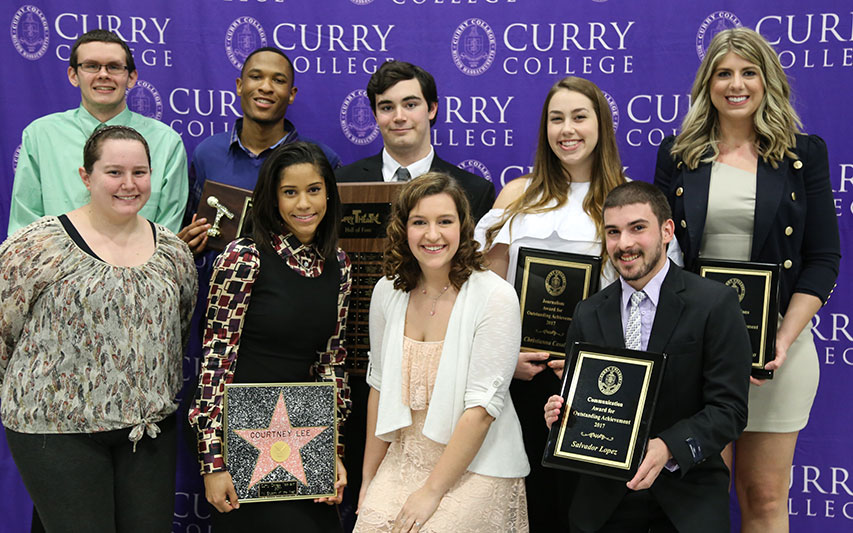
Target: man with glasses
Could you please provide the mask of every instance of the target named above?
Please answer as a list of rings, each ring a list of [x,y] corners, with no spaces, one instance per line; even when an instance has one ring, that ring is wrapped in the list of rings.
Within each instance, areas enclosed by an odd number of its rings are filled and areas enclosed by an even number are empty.
[[[126,43],[114,33],[98,29],[83,34],[72,47],[67,74],[69,82],[80,89],[82,103],[79,107],[39,118],[25,128],[13,186],[8,233],[12,233],[45,215],[59,215],[84,205],[88,200],[88,192],[78,174],[85,141],[95,129],[104,125],[122,125],[132,127],[143,135],[150,146],[151,156],[151,197],[140,213],[143,217],[163,225],[176,233],[180,228],[188,194],[187,162],[184,147],[179,135],[165,124],[130,111],[126,103],[126,92],[134,86],[138,76],[131,51]]]

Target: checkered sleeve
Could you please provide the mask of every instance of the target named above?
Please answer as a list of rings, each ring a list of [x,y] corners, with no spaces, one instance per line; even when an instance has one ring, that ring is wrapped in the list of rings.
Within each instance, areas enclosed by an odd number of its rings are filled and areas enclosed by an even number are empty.
[[[349,258],[343,250],[337,249],[337,257],[340,268],[340,285],[337,304],[338,318],[335,332],[329,339],[325,351],[318,353],[318,360],[314,366],[314,374],[318,381],[329,381],[337,384],[337,397],[338,419],[339,420],[337,450],[339,455],[343,458],[344,452],[343,425],[350,411],[351,405],[350,390],[347,373],[345,369],[346,350],[343,343],[345,337],[346,321],[348,311],[351,288],[351,264]]]
[[[198,451],[202,474],[226,470],[222,449],[222,410],[225,386],[232,381],[245,314],[248,307],[252,288],[259,272],[260,258],[254,244],[245,238],[228,244],[225,251],[217,257],[213,267],[206,314],[206,325],[203,342],[203,359],[196,398],[189,414],[190,424],[196,427],[198,434]]]

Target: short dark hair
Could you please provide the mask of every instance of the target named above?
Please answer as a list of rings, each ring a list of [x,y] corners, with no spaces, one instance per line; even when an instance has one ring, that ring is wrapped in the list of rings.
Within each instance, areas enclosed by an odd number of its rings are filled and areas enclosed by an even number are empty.
[[[419,264],[412,253],[408,243],[407,226],[409,215],[421,199],[438,194],[446,193],[452,198],[456,207],[460,224],[460,234],[459,247],[451,262],[449,281],[458,291],[474,270],[484,270],[484,256],[478,249],[479,245],[473,238],[475,222],[471,214],[469,201],[463,189],[453,177],[441,172],[429,172],[405,184],[394,204],[387,230],[388,241],[384,255],[383,272],[386,277],[394,280],[394,288],[408,292],[416,287],[422,274]]]
[[[76,70],[78,66],[77,57],[79,46],[87,43],[96,42],[115,43],[121,45],[126,55],[126,64],[129,74],[136,71],[135,63],[133,57],[132,52],[126,42],[113,32],[101,29],[96,29],[88,32],[79,37],[72,47],[69,62],[70,67]]]
[[[602,212],[606,211],[608,208],[621,207],[633,204],[648,204],[657,219],[659,225],[672,218],[672,213],[671,208],[664,193],[652,184],[641,181],[631,181],[622,184],[611,190],[604,201]]]
[[[290,233],[278,209],[278,189],[286,169],[294,165],[307,163],[313,165],[324,181],[327,197],[326,212],[317,229],[314,244],[323,256],[328,259],[335,256],[338,244],[338,229],[341,218],[341,207],[333,169],[322,150],[312,142],[297,142],[278,146],[264,162],[260,169],[256,185],[253,192],[251,216],[251,234],[257,246],[269,252],[274,253],[271,243],[271,234]]]
[[[151,167],[151,159],[149,146],[144,137],[137,131],[130,127],[118,125],[110,125],[96,128],[86,141],[83,152],[83,166],[86,172],[91,174],[95,163],[99,160],[102,154],[102,146],[106,140],[133,140],[141,143],[145,150],[148,162],[149,168]]]
[[[417,79],[423,95],[429,107],[433,104],[438,105],[438,98],[436,84],[432,75],[420,67],[407,62],[394,60],[383,63],[370,79],[366,90],[372,110],[376,113],[376,95],[384,93],[398,82],[413,79]],[[434,125],[436,118],[430,120],[430,124]]]
[[[291,71],[290,78],[291,87],[295,86],[295,71],[291,60],[286,53],[276,47],[263,47],[253,50],[246,58],[241,68],[240,78],[244,76],[246,68],[251,58],[255,55],[262,52],[271,52],[279,55],[284,58],[287,62]]]

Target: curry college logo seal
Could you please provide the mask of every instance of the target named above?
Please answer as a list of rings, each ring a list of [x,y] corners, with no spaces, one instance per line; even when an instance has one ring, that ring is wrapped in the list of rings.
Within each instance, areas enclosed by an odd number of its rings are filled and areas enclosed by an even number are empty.
[[[471,76],[477,76],[483,74],[494,62],[497,44],[494,32],[486,22],[478,18],[470,18],[461,23],[453,33],[451,44],[451,51],[453,60],[458,69],[465,74]]]
[[[40,9],[31,5],[25,5],[17,10],[13,18],[10,31],[12,43],[20,55],[29,60],[33,61],[41,58],[47,52],[49,41],[49,27],[47,19]]]
[[[737,278],[731,278],[725,282],[725,285],[732,288],[736,291],[739,301],[743,301],[745,294],[746,290],[745,285],[741,279]]]
[[[565,274],[561,271],[557,269],[552,269],[547,275],[545,281],[545,288],[548,294],[554,297],[558,297],[565,291],[567,284],[567,280]]]
[[[704,59],[707,48],[714,36],[724,30],[738,27],[742,27],[742,23],[735,14],[727,11],[717,11],[706,17],[700,26],[696,38],[696,51],[700,60]]]
[[[623,379],[621,370],[615,366],[607,366],[600,374],[598,380],[598,387],[601,393],[609,396],[615,394],[620,389]]]
[[[129,108],[133,111],[141,115],[158,120],[162,119],[163,113],[163,103],[160,95],[157,89],[151,84],[142,80],[137,80],[135,87],[127,91],[127,103]]]
[[[240,17],[233,21],[226,32],[225,47],[227,55],[232,64],[238,69],[242,69],[243,64],[250,53],[254,50],[258,48],[267,46],[267,39],[265,31],[259,22],[255,19],[248,16]]]
[[[481,162],[475,159],[468,159],[459,163],[457,166],[459,168],[480,176],[489,181],[492,181],[491,173],[487,167]]]
[[[367,5],[373,2],[373,0],[350,0],[351,2],[352,3],[358,5]]]
[[[607,92],[602,90],[603,95],[607,102],[611,113],[614,132],[618,130],[620,119],[619,109],[614,98]]]
[[[344,100],[340,110],[340,125],[344,134],[351,143],[358,145],[367,145],[374,141],[379,133],[379,129],[374,119],[373,114],[366,91],[361,89],[350,92]]]

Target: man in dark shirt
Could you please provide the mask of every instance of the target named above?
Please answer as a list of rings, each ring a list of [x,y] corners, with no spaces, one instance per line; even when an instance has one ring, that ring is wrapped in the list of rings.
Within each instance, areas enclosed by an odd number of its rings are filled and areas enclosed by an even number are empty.
[[[739,436],[745,426],[752,349],[735,290],[681,269],[667,259],[666,246],[673,239],[674,225],[665,195],[652,185],[638,180],[618,186],[608,194],[603,207],[604,233],[608,257],[619,274],[619,280],[577,305],[567,337],[567,347],[575,341],[665,353],[668,357],[652,423],[644,457],[634,478],[627,483],[586,474],[577,475],[577,485],[569,512],[572,532],[626,533],[687,531],[701,533],[729,531],[729,473],[719,452]],[[563,405],[562,396],[552,396],[545,407],[546,424],[555,422]],[[552,361],[549,366],[562,371],[563,361]]]

